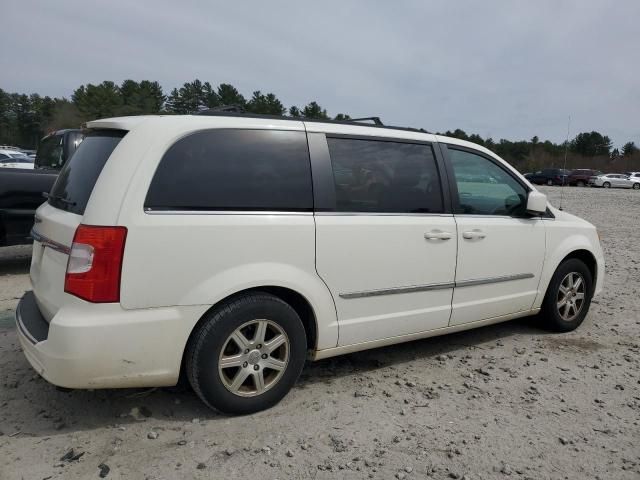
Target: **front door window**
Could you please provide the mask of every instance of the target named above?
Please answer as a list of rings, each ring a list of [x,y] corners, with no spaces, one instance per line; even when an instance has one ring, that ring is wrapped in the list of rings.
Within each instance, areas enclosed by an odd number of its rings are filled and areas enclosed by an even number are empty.
[[[478,215],[495,215],[524,216],[526,212],[526,206],[527,190],[513,176],[490,160],[480,155],[465,151],[450,148],[449,153],[458,191],[459,213]]]

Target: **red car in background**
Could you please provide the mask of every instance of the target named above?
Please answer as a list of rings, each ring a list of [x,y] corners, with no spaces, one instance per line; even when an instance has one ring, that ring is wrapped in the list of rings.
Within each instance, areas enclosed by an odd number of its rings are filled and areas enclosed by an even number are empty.
[[[590,169],[576,169],[572,170],[567,179],[567,183],[572,186],[584,186],[588,185],[590,177],[602,175],[601,171]]]

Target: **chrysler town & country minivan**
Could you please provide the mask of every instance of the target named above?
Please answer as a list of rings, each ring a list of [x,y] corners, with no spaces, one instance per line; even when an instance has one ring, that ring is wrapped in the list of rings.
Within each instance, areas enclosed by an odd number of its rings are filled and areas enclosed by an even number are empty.
[[[590,223],[548,205],[547,198],[507,163],[482,146],[417,130],[338,122],[211,113],[203,115],[122,117],[89,122],[78,150],[62,170],[45,203],[36,211],[31,276],[32,289],[21,299],[16,315],[22,349],[32,366],[49,382],[69,389],[174,386],[183,372],[196,393],[209,406],[227,413],[247,413],[270,407],[282,399],[295,383],[307,358],[316,359],[453,332],[532,315],[547,328],[563,332],[577,328],[586,317],[592,297],[603,289],[604,262],[597,232]]]

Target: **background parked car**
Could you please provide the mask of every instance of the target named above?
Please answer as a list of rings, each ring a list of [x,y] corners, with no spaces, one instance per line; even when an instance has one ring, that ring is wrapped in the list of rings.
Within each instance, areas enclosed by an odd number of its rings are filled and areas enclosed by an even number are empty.
[[[38,149],[35,161],[35,167],[32,159],[30,165],[30,169],[22,168],[0,168],[0,246],[29,243],[31,241],[30,232],[33,225],[35,211],[45,200],[43,193],[48,193],[56,179],[60,169],[73,154],[83,139],[83,134],[81,130],[60,130],[43,138]],[[13,163],[17,156],[21,163],[26,157],[17,150],[10,150],[10,159]]]
[[[625,175],[629,176],[631,180],[640,181],[640,172],[625,172]]]
[[[70,158],[84,138],[82,131],[77,129],[66,129],[53,132],[42,139],[38,148],[35,161],[36,168],[43,168],[57,170],[61,169],[64,163]]]
[[[12,149],[0,149],[0,167],[19,168],[33,168],[33,160],[28,157],[27,155],[20,151]]]
[[[562,169],[545,169],[533,173],[525,175],[525,176],[530,182],[535,184],[558,185],[563,185],[567,183],[567,179],[569,175],[569,171]]]
[[[590,177],[598,176],[603,174],[603,172],[597,170],[589,169],[576,169],[571,171],[567,180],[568,184],[572,186],[586,186],[589,182]]]
[[[9,168],[34,169],[34,158],[31,158],[25,155],[14,155],[7,158],[4,154],[0,154],[0,167],[5,168]]]
[[[589,184],[593,186],[607,188],[627,188],[640,189],[640,178],[636,177],[630,177],[624,174],[619,174],[612,173],[591,177],[589,180]]]

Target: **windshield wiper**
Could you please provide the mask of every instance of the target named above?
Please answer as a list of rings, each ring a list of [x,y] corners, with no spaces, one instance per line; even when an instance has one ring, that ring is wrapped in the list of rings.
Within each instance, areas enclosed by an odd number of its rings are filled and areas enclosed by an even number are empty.
[[[47,192],[42,192],[43,197],[47,199],[52,199],[58,201],[59,201],[64,204],[71,206],[75,206],[76,202],[71,201],[61,196],[59,196],[53,195]]]

